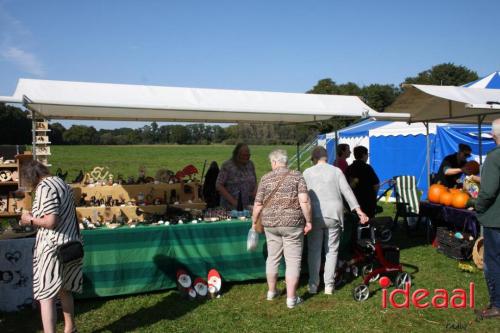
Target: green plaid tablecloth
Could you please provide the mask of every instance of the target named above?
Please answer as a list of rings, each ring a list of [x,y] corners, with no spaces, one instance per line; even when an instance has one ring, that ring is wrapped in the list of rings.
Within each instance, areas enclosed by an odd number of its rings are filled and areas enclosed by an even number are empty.
[[[176,270],[183,267],[195,277],[206,277],[209,270],[214,268],[219,271],[224,281],[242,281],[265,278],[265,264],[266,256],[265,235],[260,235],[257,251],[248,252],[246,248],[247,235],[251,224],[249,221],[224,221],[226,222],[204,223],[163,226],[146,226],[134,228],[124,227],[113,229],[83,230],[85,253],[83,270],[84,278],[84,291],[80,298],[120,295],[167,289],[176,287]],[[340,247],[346,249],[348,237],[344,237]],[[281,276],[284,272],[284,268],[281,264]],[[307,267],[303,264],[303,271],[307,271]]]

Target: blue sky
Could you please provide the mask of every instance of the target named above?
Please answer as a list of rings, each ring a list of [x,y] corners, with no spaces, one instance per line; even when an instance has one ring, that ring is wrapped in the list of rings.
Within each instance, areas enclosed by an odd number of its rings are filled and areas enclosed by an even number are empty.
[[[0,0],[0,95],[11,95],[19,78],[38,78],[60,80],[231,89],[295,92],[306,92],[320,79],[329,77],[338,83],[354,82],[361,86],[376,83],[398,84],[408,77],[445,61],[468,67],[483,76],[500,69],[499,19],[500,1],[469,0],[369,1],[319,1],[215,1],[44,1]],[[124,126],[138,127],[139,123],[91,123],[98,128]]]

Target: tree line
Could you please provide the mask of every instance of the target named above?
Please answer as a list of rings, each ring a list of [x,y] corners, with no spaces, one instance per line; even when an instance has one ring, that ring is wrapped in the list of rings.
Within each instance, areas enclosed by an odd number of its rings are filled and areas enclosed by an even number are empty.
[[[159,125],[155,122],[137,129],[128,128],[108,129],[97,130],[92,126],[76,125],[66,128],[61,124],[56,122],[49,125],[50,129],[49,137],[52,144],[76,145],[80,144],[117,145],[144,144],[209,144],[218,143],[233,144],[237,142],[244,141],[250,144],[291,144],[306,142],[319,133],[323,133],[342,128],[350,124],[353,120],[337,119],[303,125],[253,124],[244,123],[225,127],[217,125],[201,124],[179,125]],[[390,84],[372,84],[360,87],[356,83],[350,82],[338,84],[331,78],[320,79],[307,93],[318,94],[352,95],[359,96],[372,108],[380,112],[384,111],[402,92],[401,87]],[[0,103],[0,144],[31,144],[31,122],[25,111],[19,108]],[[444,63],[435,66],[412,77],[407,77],[403,83],[410,83],[459,86],[478,79],[477,73],[463,66],[458,66],[452,63]]]

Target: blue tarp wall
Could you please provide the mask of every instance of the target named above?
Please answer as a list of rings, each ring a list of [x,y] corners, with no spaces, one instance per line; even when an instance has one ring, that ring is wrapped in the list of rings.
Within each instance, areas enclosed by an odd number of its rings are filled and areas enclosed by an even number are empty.
[[[426,135],[400,135],[369,137],[370,162],[382,182],[398,175],[414,175],[417,179],[417,187],[423,191],[425,198],[427,191]],[[460,143],[471,145],[473,156],[470,158],[479,161],[479,149],[478,130],[477,126],[465,125],[442,125],[436,127],[436,133],[429,135],[430,143],[431,173],[437,173],[442,160],[448,155],[457,151]],[[338,132],[339,137],[360,136],[368,136],[369,130],[388,124],[389,122],[368,121],[358,124],[356,128],[349,127]],[[482,145],[483,161],[490,150],[494,148],[495,144],[491,136],[491,126],[482,126]],[[327,139],[327,150],[329,154],[329,162],[332,163],[334,159],[335,139]],[[317,139],[324,139],[328,136],[322,134]]]

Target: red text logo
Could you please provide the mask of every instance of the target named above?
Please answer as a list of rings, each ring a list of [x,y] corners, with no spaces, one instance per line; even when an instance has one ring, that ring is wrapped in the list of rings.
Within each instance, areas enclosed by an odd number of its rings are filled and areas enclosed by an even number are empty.
[[[426,308],[431,306],[435,308],[447,308],[451,307],[456,309],[468,307],[472,309],[475,307],[474,290],[475,286],[473,282],[469,282],[469,290],[457,288],[450,292],[445,289],[436,289],[432,292],[424,288],[420,288],[413,291],[412,292],[410,283],[406,283],[404,289],[395,289],[389,293],[387,288],[390,284],[390,281],[388,277],[382,277],[379,281],[379,283],[382,288],[382,308],[388,308],[388,303],[394,308],[410,308],[410,303],[415,307],[421,309]],[[402,295],[402,297],[398,297],[398,295]]]

